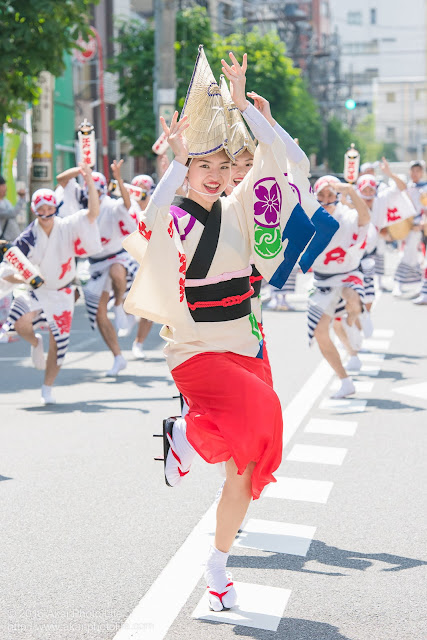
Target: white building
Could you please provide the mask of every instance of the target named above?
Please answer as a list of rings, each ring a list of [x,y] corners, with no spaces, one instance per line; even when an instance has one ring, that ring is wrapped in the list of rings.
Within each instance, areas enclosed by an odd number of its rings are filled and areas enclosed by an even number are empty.
[[[386,142],[395,143],[398,160],[405,161],[422,157],[423,149],[427,144],[427,88],[425,76],[407,76],[401,77],[394,77],[374,80],[374,110],[376,126],[376,139]]]
[[[425,0],[407,0],[403,3],[392,0],[360,0],[356,3],[352,0],[330,0],[332,24],[338,30],[341,46],[340,62],[343,85],[341,97],[344,103],[345,99],[350,97],[366,105],[356,109],[354,114],[356,121],[373,110],[374,82],[377,78],[378,91],[385,79],[410,77],[425,78],[427,61],[426,43],[427,6]],[[395,105],[384,100],[381,112],[377,109],[377,115],[387,121],[389,106],[391,110],[390,120],[395,116]],[[409,110],[404,117],[409,117]]]

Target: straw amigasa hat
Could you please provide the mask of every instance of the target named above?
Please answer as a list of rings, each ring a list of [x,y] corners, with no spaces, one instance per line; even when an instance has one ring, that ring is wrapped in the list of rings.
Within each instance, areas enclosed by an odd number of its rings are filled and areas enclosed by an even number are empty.
[[[234,103],[231,94],[224,76],[220,75],[220,89],[224,105],[228,128],[228,148],[235,158],[246,150],[252,155],[255,155],[256,145],[247,128],[243,118],[239,110]]]
[[[189,125],[184,134],[188,144],[190,158],[201,157],[211,155],[223,149],[231,159],[234,159],[228,148],[228,131],[222,96],[203,49],[203,45],[199,45],[198,54],[182,112],[180,117],[187,116]]]

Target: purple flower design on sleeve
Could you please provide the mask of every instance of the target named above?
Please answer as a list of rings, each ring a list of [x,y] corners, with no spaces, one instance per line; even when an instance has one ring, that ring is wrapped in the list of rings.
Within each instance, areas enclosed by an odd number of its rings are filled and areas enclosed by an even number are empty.
[[[254,186],[254,192],[257,199],[254,204],[254,212],[255,222],[259,225],[265,227],[277,227],[280,223],[280,215],[282,204],[282,194],[279,186],[274,177],[270,177],[259,180]]]

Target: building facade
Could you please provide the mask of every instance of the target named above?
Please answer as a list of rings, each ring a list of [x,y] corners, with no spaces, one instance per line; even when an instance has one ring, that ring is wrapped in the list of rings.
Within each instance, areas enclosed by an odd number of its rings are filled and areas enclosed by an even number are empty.
[[[358,104],[354,115],[356,121],[373,111],[374,89],[374,79],[379,82],[392,77],[418,76],[426,77],[426,26],[427,4],[426,0],[408,0],[403,4],[386,0],[359,0],[358,4],[350,0],[330,0],[332,25],[337,29],[339,35],[341,76],[342,81],[341,100],[342,106],[347,98],[353,98]]]
[[[416,158],[422,158],[427,146],[427,89],[425,77],[421,76],[406,76],[402,77],[393,77],[373,80],[373,98],[376,129],[376,139],[394,144],[397,157],[399,161],[409,161]]]

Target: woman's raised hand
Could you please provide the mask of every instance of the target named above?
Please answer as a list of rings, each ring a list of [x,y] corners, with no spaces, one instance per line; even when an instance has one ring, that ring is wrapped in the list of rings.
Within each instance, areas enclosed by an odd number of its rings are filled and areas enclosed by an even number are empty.
[[[118,162],[115,158],[110,166],[113,176],[114,180],[120,180],[121,178],[121,168],[124,162],[124,159],[120,159]]]
[[[164,132],[167,137],[167,140],[175,156],[175,160],[185,165],[188,159],[188,147],[187,142],[183,134],[184,130],[188,128],[187,116],[185,116],[178,122],[178,111],[175,111],[170,126],[167,125],[165,119],[160,115],[160,121]]]
[[[79,171],[80,173],[83,177],[86,183],[88,179],[90,179],[92,174],[92,170],[89,165],[83,162],[79,162]]]
[[[272,116],[269,102],[265,98],[253,91],[247,93],[247,95],[254,101],[254,105],[257,110],[262,114],[273,127],[276,125],[276,121],[274,120]]]
[[[247,63],[247,56],[246,52],[243,56],[242,66],[241,66],[232,52],[231,51],[229,54],[232,63],[232,67],[223,59],[221,60],[222,66],[222,70],[224,74],[230,82],[230,89],[231,95],[236,106],[243,112],[249,104],[246,98],[245,91]]]

